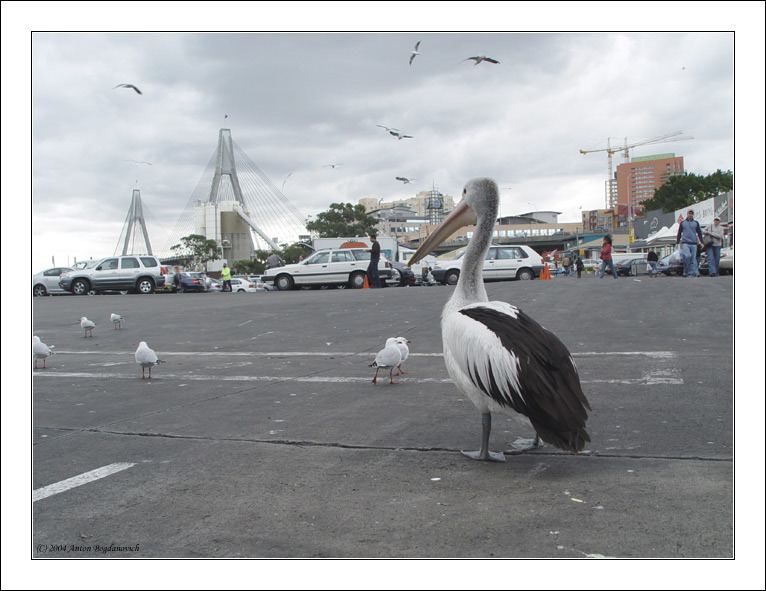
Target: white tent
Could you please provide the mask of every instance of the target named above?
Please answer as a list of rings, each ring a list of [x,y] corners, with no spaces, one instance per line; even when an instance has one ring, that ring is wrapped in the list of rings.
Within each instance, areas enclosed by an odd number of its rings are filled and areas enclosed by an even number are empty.
[[[679,224],[675,223],[669,228],[665,226],[652,236],[648,237],[646,241],[649,244],[675,244],[678,231]]]

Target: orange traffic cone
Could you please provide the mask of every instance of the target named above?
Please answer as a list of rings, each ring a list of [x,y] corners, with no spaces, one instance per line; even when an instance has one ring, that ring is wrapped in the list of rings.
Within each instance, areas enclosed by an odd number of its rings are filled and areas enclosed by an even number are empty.
[[[369,284],[367,275],[365,273],[364,278],[363,289],[369,289]]]
[[[551,278],[549,268],[547,263],[546,262],[544,268],[541,272],[540,275],[540,279],[543,280],[550,280]]]

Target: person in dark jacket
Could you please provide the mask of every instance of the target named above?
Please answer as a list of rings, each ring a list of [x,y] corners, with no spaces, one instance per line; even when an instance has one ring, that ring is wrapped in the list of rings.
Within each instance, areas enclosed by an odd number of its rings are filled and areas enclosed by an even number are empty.
[[[658,256],[654,249],[650,247],[647,257],[648,272],[650,277],[654,277],[657,272]]]
[[[370,238],[372,246],[369,252],[371,252],[371,259],[367,271],[369,286],[371,288],[380,288],[381,285],[378,266],[380,259],[380,244],[377,240],[375,235],[371,235]]]
[[[581,257],[578,255],[576,258],[575,265],[578,279],[579,278],[581,278],[581,274],[584,268],[584,264],[582,261]]]

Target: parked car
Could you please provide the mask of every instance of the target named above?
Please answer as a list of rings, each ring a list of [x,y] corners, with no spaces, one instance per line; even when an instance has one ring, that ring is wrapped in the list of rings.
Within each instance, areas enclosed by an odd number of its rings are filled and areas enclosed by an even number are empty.
[[[545,264],[543,258],[529,246],[523,245],[493,245],[489,249],[485,258],[483,269],[483,276],[485,281],[513,279],[529,280],[538,277]],[[463,261],[462,253],[456,259],[445,261],[438,261],[431,271],[436,281],[449,285],[457,284]]]
[[[85,295],[92,291],[98,293],[106,291],[133,291],[144,294],[150,294],[154,292],[156,287],[165,285],[165,276],[161,272],[161,266],[159,261],[156,257],[149,255],[126,255],[101,259],[92,266],[84,269],[77,269],[61,274],[59,281],[60,288],[76,295]]]
[[[627,276],[632,276],[634,272],[634,265],[646,265],[647,262],[646,257],[639,257],[641,258],[627,259],[615,264],[615,269],[618,275]]]
[[[721,252],[719,264],[720,264],[720,274],[733,274],[734,270],[734,247],[732,246],[727,248],[723,248]]]
[[[673,275],[683,275],[683,261],[677,260],[671,263],[670,260],[673,255],[671,254],[659,260],[657,266],[658,273],[662,273],[668,276]]]
[[[297,287],[317,287],[335,285],[341,285],[353,288],[360,288],[364,287],[364,282],[371,255],[369,251],[363,248],[340,248],[336,249],[323,249],[315,252],[305,260],[300,263],[269,269],[262,277],[263,283],[275,285],[281,291],[293,289]],[[394,265],[382,254],[378,265],[381,282],[386,282],[391,278]]]
[[[74,270],[69,267],[56,267],[44,270],[34,275],[32,279],[33,297],[39,297],[51,294],[59,294],[68,293],[59,286],[59,278],[62,273],[70,272]]]
[[[204,274],[193,272],[181,272],[181,282],[179,291],[183,293],[192,292],[204,292],[208,291],[208,288]]]
[[[243,293],[254,293],[258,291],[254,282],[248,279],[236,278],[231,278],[231,286],[232,292]]]

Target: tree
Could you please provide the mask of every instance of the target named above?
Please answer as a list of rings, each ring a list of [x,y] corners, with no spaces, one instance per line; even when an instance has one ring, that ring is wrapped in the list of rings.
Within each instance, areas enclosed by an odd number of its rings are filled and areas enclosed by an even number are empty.
[[[209,261],[219,258],[217,252],[217,245],[215,240],[209,239],[202,235],[194,234],[188,236],[182,237],[179,244],[172,246],[170,250],[178,251],[179,255],[184,255],[190,258],[192,266],[199,264],[204,264]]]
[[[349,203],[333,203],[327,211],[318,214],[315,220],[307,223],[306,228],[310,231],[318,233],[320,237],[337,237],[368,236],[371,232],[375,232],[376,220],[371,216],[367,215],[365,208],[361,204],[353,205]]]
[[[655,191],[653,198],[642,201],[642,208],[646,211],[661,209],[665,212],[671,212],[708,199],[731,190],[733,186],[733,172],[729,170],[724,172],[719,169],[715,172],[704,177],[690,173],[684,175],[671,177],[668,181]]]

